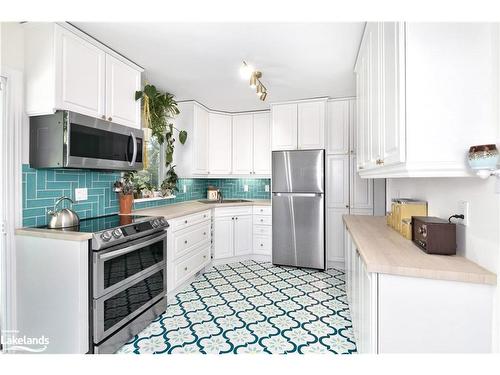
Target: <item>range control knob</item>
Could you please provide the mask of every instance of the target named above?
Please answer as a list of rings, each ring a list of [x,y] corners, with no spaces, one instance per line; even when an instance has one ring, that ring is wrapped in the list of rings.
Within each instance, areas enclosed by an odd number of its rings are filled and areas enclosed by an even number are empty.
[[[160,218],[159,221],[162,226],[165,226],[167,223],[165,219],[164,218]]]
[[[112,233],[113,237],[117,238],[117,239],[121,237],[122,235],[122,231],[119,229],[114,229]]]
[[[153,228],[157,228],[160,224],[158,219],[154,219],[151,224],[152,224]]]
[[[106,231],[101,234],[101,239],[106,242],[108,242],[112,237],[111,233],[108,231]]]

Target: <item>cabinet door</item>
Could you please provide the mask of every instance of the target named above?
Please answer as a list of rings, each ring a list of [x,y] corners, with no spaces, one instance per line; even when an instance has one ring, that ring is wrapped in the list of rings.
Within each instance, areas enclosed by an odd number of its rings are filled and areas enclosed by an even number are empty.
[[[368,167],[378,166],[381,159],[381,149],[380,145],[381,137],[380,105],[381,101],[380,91],[380,59],[381,55],[380,44],[380,23],[368,23],[366,27],[366,33],[368,53],[368,78],[369,84],[368,88],[369,92],[368,96],[369,114],[369,139]]]
[[[254,114],[253,117],[253,169],[254,174],[263,175],[271,175],[271,143],[270,120],[269,113],[261,113],[259,114]]]
[[[377,353],[377,281],[377,275],[373,273],[368,273],[365,266],[364,262],[361,260],[359,265],[360,279],[360,331],[358,340],[360,353],[369,353],[373,354]]]
[[[107,120],[127,126],[141,128],[140,113],[140,100],[135,101],[135,92],[140,90],[141,82],[141,73],[119,60],[109,55],[106,55],[106,116]]]
[[[349,152],[352,154],[356,154],[357,127],[357,116],[356,101],[356,99],[349,100]]]
[[[350,108],[351,101],[344,100],[342,101],[331,101],[327,103],[327,135],[328,133],[327,142],[327,154],[346,154],[349,152]]]
[[[232,158],[231,151],[232,150],[231,143],[231,116],[219,114],[209,113],[209,148],[208,146],[209,153],[209,174],[231,174],[231,162]]]
[[[234,219],[231,217],[219,217],[214,219],[214,258],[217,259],[225,258],[234,256],[234,233],[233,235]]]
[[[209,116],[208,111],[196,105],[195,104],[193,115],[193,166],[192,168],[193,174],[208,174],[208,151],[209,142],[208,138],[209,130]],[[187,137],[190,137],[189,133]]]
[[[325,144],[324,140],[325,136],[325,101],[315,102],[298,103],[298,149],[323,149]]]
[[[344,240],[344,226],[343,222],[342,215],[350,213],[348,209],[336,209],[328,208],[327,211],[327,258],[329,262],[344,262],[344,249],[345,245]]]
[[[357,170],[361,170],[368,167],[369,148],[370,144],[369,139],[370,134],[369,129],[370,114],[369,109],[369,72],[367,40],[365,36],[362,41],[356,65],[356,110],[357,114],[356,119],[355,146],[357,158]]]
[[[381,40],[383,53],[382,68],[383,72],[382,91],[383,121],[381,143],[383,165],[388,165],[400,163],[405,161],[405,123],[404,94],[405,90],[404,85],[404,32],[402,23],[390,22],[381,23],[382,36]]]
[[[69,110],[97,118],[102,118],[105,114],[105,59],[106,54],[101,50],[70,32],[60,27],[56,27],[56,52],[57,56],[56,61],[56,105],[57,109],[62,109]]]
[[[253,219],[252,215],[245,215],[241,216],[236,216],[234,222],[234,255],[237,256],[246,255],[252,253],[253,227]]]
[[[273,105],[271,109],[272,117],[272,150],[292,150],[297,149],[297,104],[283,104],[279,105]]]
[[[331,155],[327,157],[327,203],[329,208],[349,208],[349,155]]]
[[[356,156],[352,155],[350,162],[350,207],[353,209],[373,209],[373,180],[360,177],[356,170]]]
[[[233,174],[251,174],[253,171],[253,115],[249,114],[245,115],[236,115],[232,117],[232,126],[233,136],[232,140],[233,158]]]

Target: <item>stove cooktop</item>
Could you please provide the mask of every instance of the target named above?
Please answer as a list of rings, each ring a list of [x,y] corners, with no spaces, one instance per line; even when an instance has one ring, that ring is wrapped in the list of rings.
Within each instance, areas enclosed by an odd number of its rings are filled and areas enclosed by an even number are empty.
[[[123,215],[114,214],[110,215],[85,219],[80,219],[80,225],[75,227],[62,228],[53,230],[59,230],[79,232],[93,233],[103,231],[109,229],[113,229],[121,226],[139,222],[151,219],[151,217],[142,215]],[[47,226],[44,226],[40,228],[47,228]]]

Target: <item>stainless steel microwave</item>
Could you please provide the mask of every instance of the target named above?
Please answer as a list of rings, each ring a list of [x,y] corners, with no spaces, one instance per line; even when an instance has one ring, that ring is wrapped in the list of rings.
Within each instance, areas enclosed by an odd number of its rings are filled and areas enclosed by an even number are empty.
[[[72,168],[118,170],[139,170],[143,168],[143,131],[72,112],[66,111],[58,111],[54,114],[30,117],[30,139],[29,152],[30,166],[34,168]]]

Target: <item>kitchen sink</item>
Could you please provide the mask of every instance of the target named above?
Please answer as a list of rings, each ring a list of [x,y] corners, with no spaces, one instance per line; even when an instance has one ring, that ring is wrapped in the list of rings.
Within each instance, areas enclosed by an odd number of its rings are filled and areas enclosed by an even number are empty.
[[[214,200],[205,199],[201,200],[198,200],[198,202],[207,204],[216,203],[223,203],[221,204],[228,203],[239,203],[250,202],[250,200],[240,199],[225,199],[220,202],[221,201]]]

